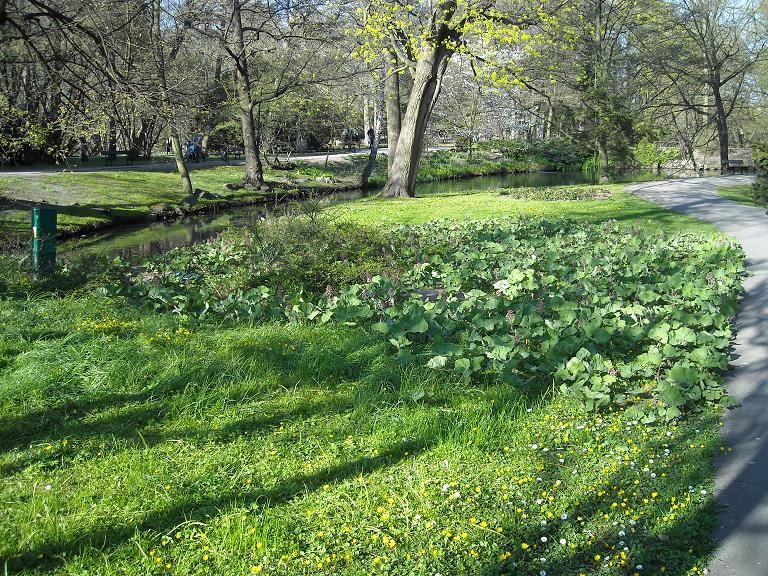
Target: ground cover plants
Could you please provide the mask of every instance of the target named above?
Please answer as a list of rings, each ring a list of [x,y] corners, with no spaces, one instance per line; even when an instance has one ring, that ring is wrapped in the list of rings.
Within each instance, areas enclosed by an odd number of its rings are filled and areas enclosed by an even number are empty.
[[[717,433],[729,323],[740,293],[741,252],[727,239],[695,224],[696,234],[644,231],[611,222],[589,224],[560,219],[445,220],[416,225],[361,226],[378,200],[348,204],[331,222],[311,209],[278,222],[266,221],[141,265],[117,262],[95,282],[107,292],[73,281],[56,295],[27,283],[6,291],[0,304],[0,554],[10,574],[383,574],[622,575],[692,576],[705,570],[714,516],[710,458],[721,450]],[[344,265],[302,285],[300,271],[330,256]],[[480,194],[460,197],[467,212],[477,205]],[[583,203],[616,206],[614,198]],[[681,229],[692,221],[672,215]],[[405,219],[398,201],[389,210]],[[349,216],[357,205],[363,218]]]
[[[593,186],[562,186],[558,187],[526,187],[502,189],[499,194],[513,199],[522,200],[560,201],[577,200],[588,200],[605,199],[610,197],[612,193],[610,189]]]

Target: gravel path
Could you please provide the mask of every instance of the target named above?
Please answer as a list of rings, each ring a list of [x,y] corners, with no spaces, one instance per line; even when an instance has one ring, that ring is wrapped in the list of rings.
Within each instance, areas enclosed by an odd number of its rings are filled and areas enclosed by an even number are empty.
[[[733,370],[728,374],[727,391],[742,402],[742,406],[727,413],[724,418],[723,441],[733,450],[717,460],[716,497],[723,508],[715,536],[718,546],[709,574],[716,576],[768,576],[768,217],[765,210],[732,202],[717,195],[716,187],[752,182],[750,176],[736,176],[656,182],[629,186],[628,190],[643,198],[665,207],[709,222],[735,237],[744,248],[751,276],[745,280],[746,295],[737,320],[738,331],[734,349]]]

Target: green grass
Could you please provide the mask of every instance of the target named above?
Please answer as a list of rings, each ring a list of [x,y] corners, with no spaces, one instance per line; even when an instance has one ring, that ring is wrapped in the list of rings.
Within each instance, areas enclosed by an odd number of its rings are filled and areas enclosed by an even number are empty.
[[[378,339],[343,327],[190,326],[168,315],[146,315],[102,298],[4,303],[0,395],[0,553],[13,573],[106,574],[435,574],[516,574],[515,565],[556,574],[632,574],[634,565],[644,564],[646,574],[687,574],[706,559],[712,514],[709,456],[718,450],[715,413],[707,412],[678,426],[643,427],[612,411],[597,419],[555,395],[528,396],[505,385],[467,386],[422,369],[397,364]]]
[[[580,201],[540,201],[518,200],[502,195],[496,190],[412,198],[399,198],[393,199],[374,197],[343,205],[337,208],[340,216],[361,224],[384,227],[392,224],[421,223],[437,218],[462,220],[467,218],[476,219],[504,216],[526,216],[548,218],[568,218],[595,223],[614,219],[623,225],[636,226],[649,233],[665,229],[683,230],[695,232],[712,233],[714,228],[699,220],[666,210],[624,191],[622,185],[603,186],[599,188],[613,190],[613,195],[609,199]]]
[[[0,558],[9,574],[224,574],[321,575],[405,574],[418,576],[505,574],[690,576],[703,571],[712,548],[709,536],[715,520],[710,457],[720,451],[717,408],[707,407],[677,423],[641,425],[618,409],[589,414],[552,389],[533,393],[488,379],[470,384],[448,373],[397,362],[380,335],[341,325],[292,325],[201,322],[182,316],[145,310],[86,291],[59,298],[31,291],[19,297],[0,300]],[[714,235],[711,226],[655,207],[615,188],[612,198],[597,201],[539,202],[515,200],[490,192],[400,200],[366,199],[338,207],[344,217],[378,227],[439,217],[460,220],[510,214],[573,218],[595,222],[611,219],[645,230],[682,230]]]
[[[716,189],[718,194],[723,197],[738,203],[750,206],[758,207],[762,206],[754,198],[752,195],[752,184],[742,184],[733,186],[719,187]]]

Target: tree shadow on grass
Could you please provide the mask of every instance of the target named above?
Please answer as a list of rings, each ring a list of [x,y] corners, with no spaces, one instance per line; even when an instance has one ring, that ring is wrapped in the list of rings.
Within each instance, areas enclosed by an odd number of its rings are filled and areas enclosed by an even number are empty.
[[[220,514],[221,510],[233,505],[246,506],[256,503],[272,506],[288,503],[295,498],[317,489],[330,482],[337,482],[393,466],[404,458],[409,458],[430,446],[434,440],[428,438],[417,438],[396,443],[380,451],[379,455],[360,458],[327,468],[312,474],[295,476],[277,483],[274,487],[241,491],[229,490],[215,497],[191,498],[175,502],[164,510],[148,515],[136,524],[93,529],[82,532],[64,542],[52,542],[37,546],[22,555],[7,559],[7,569],[14,570],[33,569],[39,572],[53,571],[64,563],[68,557],[76,556],[86,548],[95,548],[103,553],[121,545],[135,535],[137,531],[148,530],[166,532],[186,520],[207,521],[209,517]]]

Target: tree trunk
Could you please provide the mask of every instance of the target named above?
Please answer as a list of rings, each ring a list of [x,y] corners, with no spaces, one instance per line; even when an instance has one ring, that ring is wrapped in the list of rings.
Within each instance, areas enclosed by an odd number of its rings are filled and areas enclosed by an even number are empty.
[[[414,197],[417,170],[424,143],[424,138],[429,118],[440,90],[440,84],[451,56],[453,52],[439,43],[436,47],[424,50],[417,63],[413,86],[398,140],[397,147],[388,180],[383,192],[384,196],[392,197],[399,196]]]
[[[240,5],[241,0],[233,0],[232,20],[234,39],[234,52],[236,56],[236,80],[239,112],[241,123],[244,145],[245,167],[244,185],[251,187],[260,187],[264,185],[263,167],[260,156],[259,146],[254,119],[252,101],[250,91],[250,81],[245,48]]]
[[[368,186],[368,182],[376,164],[378,145],[378,138],[374,137],[373,141],[370,147],[369,158],[363,171],[361,177],[361,186],[364,190]]]
[[[551,139],[552,132],[553,118],[553,107],[550,101],[547,106],[548,110],[546,120],[544,124],[544,132],[543,139],[547,140]]]
[[[386,70],[385,88],[386,90],[386,98],[388,162],[388,169],[391,171],[401,129],[401,108],[398,64],[395,52],[391,49],[385,54],[388,59]]]
[[[607,139],[606,135],[600,135],[597,140],[597,144],[599,159],[600,183],[606,183],[610,181],[609,172],[609,161]]]
[[[720,174],[726,174],[728,169],[729,149],[729,132],[727,122],[728,117],[720,92],[719,77],[713,83],[713,92],[715,104],[715,119],[717,130],[720,153]]]
[[[370,111],[369,98],[366,96],[362,96],[363,118],[363,132],[366,136],[371,125],[370,122]]]
[[[184,155],[180,145],[178,135],[174,132],[171,136],[172,147],[177,168],[183,185],[183,189],[186,196],[189,196],[193,194],[193,188],[190,176],[184,159]]]
[[[152,40],[156,66],[162,99],[164,104],[169,105],[170,101],[168,95],[165,65],[165,61],[162,48],[160,26],[161,0],[152,0],[153,15]],[[180,176],[185,194],[188,196],[193,193],[193,189],[191,179],[185,163],[184,155],[179,142],[178,132],[174,127],[171,137],[175,160]]]

